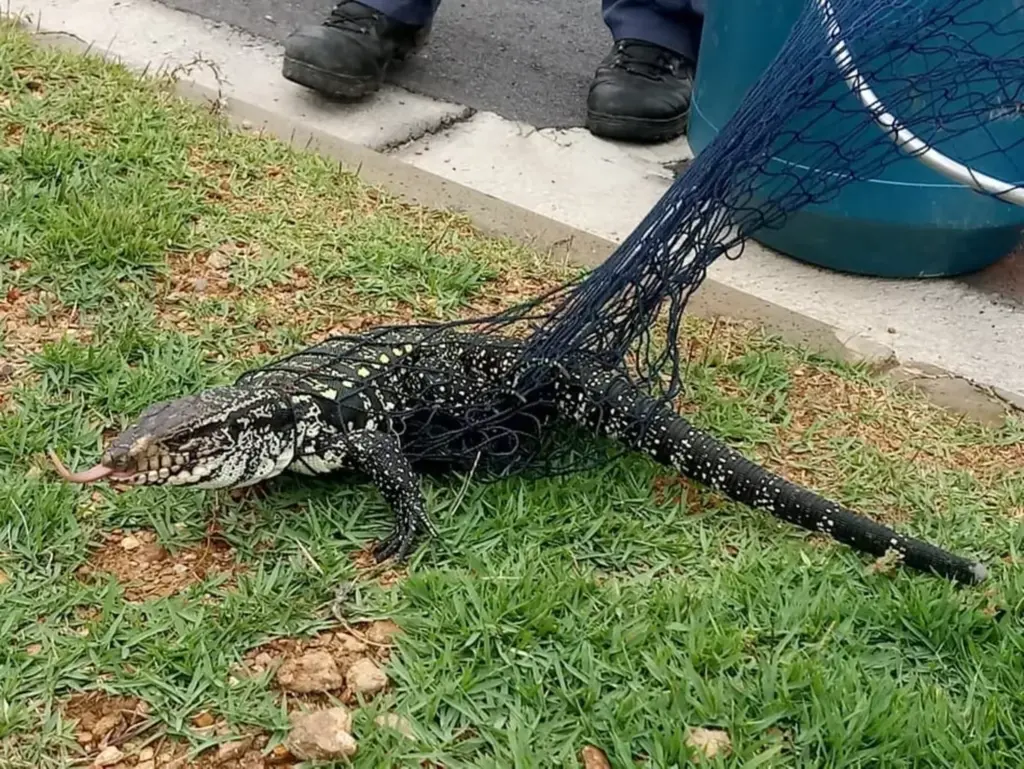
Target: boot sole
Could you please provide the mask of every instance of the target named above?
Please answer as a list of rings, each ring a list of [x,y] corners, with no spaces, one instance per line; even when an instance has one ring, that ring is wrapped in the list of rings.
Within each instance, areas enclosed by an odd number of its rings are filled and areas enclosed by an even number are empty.
[[[592,134],[609,139],[638,143],[661,143],[678,137],[686,133],[688,113],[672,118],[657,120],[612,115],[588,110],[587,114],[586,127]]]
[[[363,98],[379,90],[383,80],[377,80],[371,77],[365,78],[335,74],[285,55],[282,68],[282,74],[285,79],[313,90],[330,97],[346,99],[358,99]]]

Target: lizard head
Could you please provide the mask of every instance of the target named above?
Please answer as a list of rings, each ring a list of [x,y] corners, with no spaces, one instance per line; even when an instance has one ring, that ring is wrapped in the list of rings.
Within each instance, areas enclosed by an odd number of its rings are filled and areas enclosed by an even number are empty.
[[[95,467],[78,473],[70,473],[51,452],[51,457],[62,477],[71,482],[87,483],[105,478],[135,485],[174,485],[213,489],[247,486],[278,474],[289,464],[294,453],[295,433],[291,404],[278,390],[225,386],[208,389],[197,394],[151,405],[126,429],[113,440]]]

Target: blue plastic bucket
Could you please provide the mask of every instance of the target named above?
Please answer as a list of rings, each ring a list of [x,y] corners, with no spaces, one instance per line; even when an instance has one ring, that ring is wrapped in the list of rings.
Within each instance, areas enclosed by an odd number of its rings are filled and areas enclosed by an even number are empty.
[[[943,177],[914,158],[904,157],[889,165],[879,177],[849,184],[826,204],[808,206],[790,215],[782,229],[758,231],[755,239],[798,260],[840,271],[889,278],[947,276],[974,272],[1000,260],[1017,246],[1024,231],[1024,209],[977,193]],[[696,154],[710,144],[743,100],[746,93],[777,54],[805,6],[805,0],[716,0],[708,3],[688,131],[691,146]],[[973,168],[997,178],[1013,182],[1024,164],[1024,116],[1018,115],[970,132],[942,148],[965,165],[988,150],[1010,146],[1015,158],[994,151]],[[1024,13],[1011,14],[1019,0],[987,0],[972,16],[993,21],[1010,17],[1024,35]],[[918,77],[927,72],[927,61],[908,57],[900,69]],[[847,109],[855,109],[860,101],[840,83],[834,93]],[[993,35],[992,45],[1006,45],[1006,36]],[[781,164],[796,157],[779,157],[769,162]],[[831,104],[824,101],[821,110],[828,110]],[[973,43],[984,50],[983,40]],[[999,31],[1007,31],[1004,20]]]

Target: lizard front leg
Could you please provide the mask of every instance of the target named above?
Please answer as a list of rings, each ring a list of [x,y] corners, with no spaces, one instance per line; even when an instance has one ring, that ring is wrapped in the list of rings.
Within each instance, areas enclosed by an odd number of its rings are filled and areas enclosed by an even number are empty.
[[[350,451],[349,457],[353,468],[365,474],[378,489],[385,501],[392,509],[395,516],[394,528],[389,536],[374,549],[374,556],[379,563],[393,556],[400,561],[405,559],[418,536],[424,532],[433,535],[437,534],[426,514],[425,501],[419,482],[408,460],[401,450],[401,444],[396,434],[362,430],[345,435]]]

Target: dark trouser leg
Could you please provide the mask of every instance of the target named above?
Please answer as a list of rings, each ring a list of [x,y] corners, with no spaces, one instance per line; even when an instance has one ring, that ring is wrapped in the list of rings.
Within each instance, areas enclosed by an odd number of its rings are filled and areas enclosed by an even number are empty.
[[[588,99],[587,127],[596,135],[625,141],[654,142],[666,141],[684,133],[690,104],[705,0],[602,0],[603,16],[615,42],[611,52],[600,65],[592,82]]]
[[[633,39],[647,42],[670,50],[694,63],[697,59],[705,0],[602,0],[602,15],[614,41]]]
[[[340,0],[323,23],[299,29],[285,41],[283,76],[287,79],[331,97],[360,98],[378,90],[392,61],[402,59],[425,44],[439,0],[367,0],[363,2]]]
[[[441,0],[361,0],[363,4],[387,16],[396,21],[406,25],[420,27],[429,25]]]

